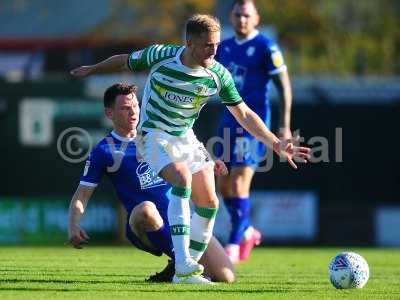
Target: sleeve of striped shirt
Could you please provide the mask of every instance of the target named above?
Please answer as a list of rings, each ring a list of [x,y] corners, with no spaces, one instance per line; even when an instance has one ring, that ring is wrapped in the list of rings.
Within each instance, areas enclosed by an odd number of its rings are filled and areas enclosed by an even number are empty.
[[[227,69],[223,68],[223,74],[221,77],[221,89],[219,95],[221,99],[223,104],[228,105],[236,105],[243,101],[239,93],[236,88],[234,81],[230,73]]]
[[[164,59],[174,56],[179,48],[178,46],[172,45],[161,45],[155,44],[141,50],[132,52],[128,58],[128,67],[133,71],[139,71],[151,68],[154,65]]]

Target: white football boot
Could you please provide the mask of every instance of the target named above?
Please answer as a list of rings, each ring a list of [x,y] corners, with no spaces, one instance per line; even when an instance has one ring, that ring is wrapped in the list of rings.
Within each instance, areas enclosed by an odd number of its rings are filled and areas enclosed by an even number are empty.
[[[194,260],[190,258],[183,263],[177,264],[176,262],[175,267],[175,275],[180,278],[189,277],[196,275],[200,275],[203,273],[204,269],[203,265],[202,265],[198,263]]]
[[[177,284],[205,284],[214,285],[215,283],[211,281],[200,275],[195,275],[187,277],[179,277],[176,275],[174,275],[172,282],[172,283]]]

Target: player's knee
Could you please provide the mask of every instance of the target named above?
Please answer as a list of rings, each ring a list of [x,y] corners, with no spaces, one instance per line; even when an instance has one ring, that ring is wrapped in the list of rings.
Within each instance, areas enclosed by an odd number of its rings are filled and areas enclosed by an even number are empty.
[[[220,282],[229,283],[234,283],[236,281],[236,277],[234,271],[228,268],[226,268],[221,272],[220,277],[221,278],[218,278]]]
[[[229,270],[225,272],[224,277],[224,282],[229,283],[234,283],[236,281],[236,277],[234,272],[231,270]]]
[[[140,204],[140,213],[141,213],[143,218],[146,219],[150,219],[154,217],[154,214],[158,214],[157,208],[156,207],[154,203],[149,201],[145,201]]]
[[[139,214],[143,224],[144,224],[146,230],[156,230],[163,226],[163,221],[154,203],[149,201],[144,201],[144,202],[140,204],[140,206],[138,210],[138,214]]]
[[[219,200],[217,196],[215,195],[210,195],[206,201],[206,206],[212,208],[218,208],[219,206]]]
[[[214,194],[205,193],[200,196],[196,196],[196,200],[194,203],[197,205],[195,206],[210,208],[218,208],[219,206],[219,201],[218,197]]]

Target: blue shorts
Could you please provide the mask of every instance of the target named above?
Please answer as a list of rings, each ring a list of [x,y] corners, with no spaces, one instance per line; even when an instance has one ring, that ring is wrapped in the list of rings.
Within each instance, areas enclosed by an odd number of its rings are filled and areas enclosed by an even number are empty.
[[[260,163],[266,159],[267,147],[257,140],[249,133],[244,129],[240,125],[229,112],[223,114],[223,116],[218,128],[218,136],[223,143],[219,142],[215,144],[213,151],[216,158],[223,160],[229,169],[236,166],[249,166],[255,169],[259,166]],[[255,111],[264,121],[267,127],[271,129],[271,110],[268,105],[262,112]]]
[[[129,222],[130,214],[128,214],[125,231],[127,239],[137,248],[143,251],[147,252],[156,256],[160,256],[164,253],[163,252],[159,246],[159,245],[152,242],[154,248],[151,248],[144,244],[141,240],[132,230],[129,224]],[[165,210],[164,212],[159,210],[160,215],[162,218],[165,225],[165,226],[169,226],[168,220],[167,217],[167,213]]]

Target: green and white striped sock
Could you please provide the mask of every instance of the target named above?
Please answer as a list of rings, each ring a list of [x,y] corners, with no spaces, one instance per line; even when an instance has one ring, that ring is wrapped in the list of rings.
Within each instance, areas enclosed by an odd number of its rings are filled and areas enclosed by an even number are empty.
[[[218,208],[214,208],[200,207],[196,206],[191,221],[190,248],[189,246],[190,254],[194,260],[199,261],[201,257],[206,249],[211,239],[213,233],[213,229]]]

